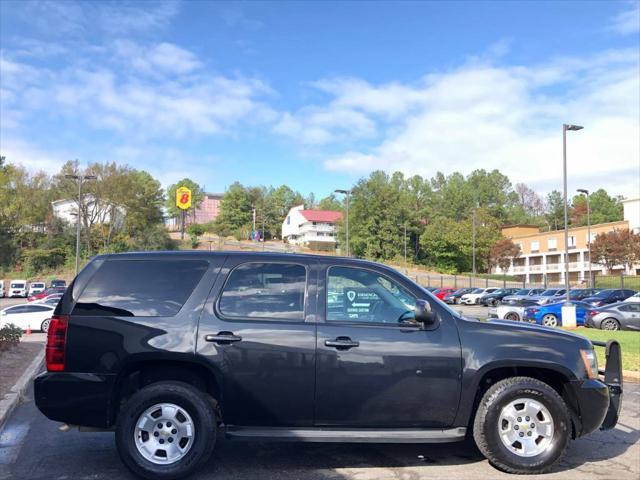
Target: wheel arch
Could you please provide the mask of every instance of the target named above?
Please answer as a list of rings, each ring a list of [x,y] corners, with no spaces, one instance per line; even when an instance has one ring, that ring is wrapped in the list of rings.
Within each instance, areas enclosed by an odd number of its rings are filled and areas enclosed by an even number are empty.
[[[209,395],[216,403],[216,414],[221,421],[220,404],[222,400],[222,384],[219,376],[216,372],[203,362],[199,361],[194,357],[187,359],[179,357],[175,358],[169,358],[165,356],[161,358],[143,358],[130,361],[119,371],[113,386],[109,408],[109,423],[114,426],[119,411],[122,406],[131,395],[142,388],[151,384],[163,381],[177,381],[186,383]]]

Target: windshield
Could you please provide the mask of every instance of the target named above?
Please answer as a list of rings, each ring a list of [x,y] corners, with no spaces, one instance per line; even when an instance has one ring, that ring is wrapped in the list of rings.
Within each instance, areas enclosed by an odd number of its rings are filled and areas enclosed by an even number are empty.
[[[547,290],[542,293],[541,292],[541,296],[552,296],[556,294],[557,290],[553,289],[555,290]]]
[[[11,283],[11,288],[23,288],[25,287],[25,283]]]
[[[528,289],[521,289],[521,290],[516,291],[514,295],[528,295],[528,294],[530,290]]]
[[[594,295],[594,297],[601,298],[606,298],[612,294],[613,290],[602,290]]]
[[[474,294],[483,293],[484,291],[485,290],[481,288],[477,288],[470,292],[470,293]]]
[[[32,283],[31,286],[33,288],[44,288],[44,284],[42,283]]]

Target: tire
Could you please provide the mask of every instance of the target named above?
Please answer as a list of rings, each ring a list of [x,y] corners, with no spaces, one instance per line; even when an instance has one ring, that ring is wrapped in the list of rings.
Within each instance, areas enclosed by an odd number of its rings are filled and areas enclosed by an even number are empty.
[[[152,384],[136,392],[120,410],[116,425],[116,445],[121,460],[134,474],[147,479],[172,480],[184,477],[192,473],[209,458],[215,443],[217,425],[213,401],[209,400],[206,394],[185,383],[172,381],[165,381]],[[149,419],[143,428],[137,428],[143,417]],[[160,454],[163,450],[165,461]],[[162,421],[156,424],[156,419]],[[177,459],[171,460],[171,455]],[[149,452],[155,448],[154,453]],[[152,435],[160,440],[155,440]]]
[[[620,325],[618,321],[616,319],[612,318],[606,318],[601,322],[600,327],[602,330],[606,330],[615,331],[620,330]]]
[[[553,314],[545,314],[542,319],[542,325],[549,327],[554,328],[558,326],[558,318]]]
[[[47,333],[48,331],[51,319],[49,318],[50,319],[45,319],[41,324],[40,330],[44,333]]]
[[[512,377],[496,383],[485,393],[477,410],[473,427],[473,435],[478,448],[494,467],[506,472],[517,474],[535,474],[547,472],[562,458],[571,436],[571,424],[570,415],[566,405],[558,393],[548,385],[536,379],[528,377]],[[511,411],[521,415],[514,418],[513,424],[504,419],[503,413]],[[526,405],[519,400],[527,400],[531,410],[525,410]],[[531,412],[540,412],[533,416],[524,416]],[[521,414],[517,410],[520,406],[524,407]],[[515,440],[512,445],[508,444],[515,435]],[[530,439],[519,444],[521,438]],[[525,444],[529,451],[524,451]]]
[[[505,315],[505,319],[513,321],[520,321],[520,316],[515,312],[510,312]]]
[[[459,305],[463,302],[462,301],[460,297],[456,298],[455,297],[455,301],[454,303]]]
[[[492,306],[496,307],[495,306],[499,305],[499,300],[497,298],[493,298],[492,300],[491,298],[491,306]]]

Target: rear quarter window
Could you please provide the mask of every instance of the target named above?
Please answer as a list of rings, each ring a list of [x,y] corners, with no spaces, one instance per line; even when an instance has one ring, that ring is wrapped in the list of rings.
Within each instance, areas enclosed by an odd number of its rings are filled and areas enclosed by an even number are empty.
[[[155,317],[176,315],[188,299],[208,267],[208,262],[199,260],[107,260],[96,271],[80,294],[72,313],[74,315]]]

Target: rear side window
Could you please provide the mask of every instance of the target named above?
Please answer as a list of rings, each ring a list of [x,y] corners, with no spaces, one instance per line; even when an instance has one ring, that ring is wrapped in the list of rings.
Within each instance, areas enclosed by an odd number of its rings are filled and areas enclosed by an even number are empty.
[[[152,317],[159,316],[173,316],[178,313],[207,269],[208,262],[196,260],[111,260],[104,263],[88,282],[73,310],[73,315],[120,316]]]
[[[232,271],[223,289],[218,306],[220,313],[226,317],[242,319],[266,319],[300,321],[304,321],[304,304],[306,280],[306,271],[303,265],[279,263],[247,263],[239,266]]]

